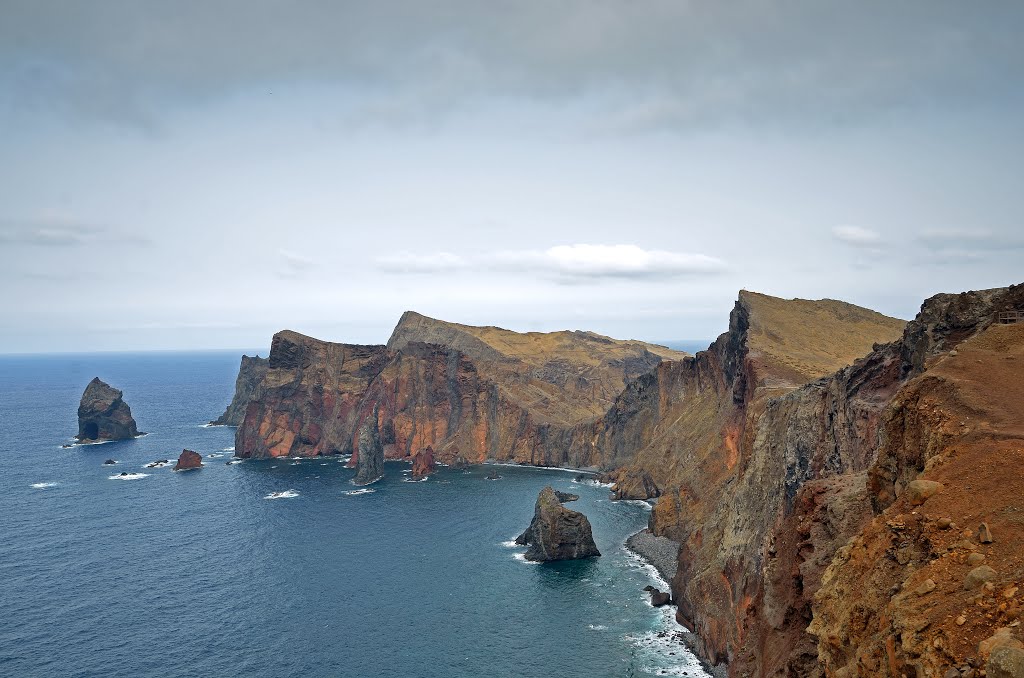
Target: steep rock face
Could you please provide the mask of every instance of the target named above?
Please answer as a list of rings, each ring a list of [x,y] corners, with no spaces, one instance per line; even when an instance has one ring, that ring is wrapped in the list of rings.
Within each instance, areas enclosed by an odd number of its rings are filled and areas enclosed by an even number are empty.
[[[358,430],[357,444],[348,466],[357,468],[357,473],[353,481],[356,485],[365,485],[374,482],[383,476],[384,468],[384,453],[379,426],[379,413],[378,408],[374,407],[372,413],[364,419]]]
[[[611,411],[597,439],[637,450],[635,460],[616,474],[616,493],[625,497],[661,496],[651,518],[651,531],[680,542],[679,565],[671,586],[679,620],[696,631],[702,653],[713,662],[731,661],[730,670],[767,674],[800,670],[804,650],[814,645],[803,641],[810,598],[802,591],[804,577],[813,586],[815,566],[823,570],[829,559],[810,555],[806,545],[784,565],[784,573],[766,570],[775,533],[782,530],[796,547],[839,526],[858,525],[867,517],[850,495],[864,494],[864,482],[804,488],[804,484],[825,472],[852,468],[865,453],[856,442],[831,444],[829,431],[849,430],[869,436],[875,423],[861,414],[886,398],[860,389],[865,383],[885,383],[899,373],[896,354],[865,363],[856,361],[878,343],[897,339],[906,323],[837,301],[787,301],[743,291],[730,317],[729,329],[707,350],[681,362],[664,364],[629,386]],[[792,539],[794,514],[804,521],[804,537]],[[833,512],[828,497],[836,497],[848,508]],[[843,368],[845,379],[831,382],[828,374]]]
[[[771,348],[751,335],[760,310],[754,304],[734,315],[729,337],[720,338],[708,353],[695,356],[695,367],[715,356],[721,378],[707,378],[694,394],[699,412],[682,416],[696,430],[675,432],[665,451],[642,449],[637,464],[623,474],[649,473],[664,495],[652,514],[651,528],[682,543],[678,570],[672,590],[680,621],[696,629],[703,655],[716,662],[728,661],[732,675],[813,675],[820,670],[815,639],[805,632],[815,614],[811,605],[833,555],[870,521],[879,478],[906,477],[875,468],[875,459],[890,418],[890,403],[901,387],[957,342],[992,323],[996,307],[1016,304],[1017,291],[1011,290],[940,296],[926,302],[921,313],[893,343],[875,346],[867,356],[831,375],[793,390],[796,375],[813,376],[814,359],[778,361],[780,342]],[[818,342],[842,334],[841,326],[819,332]],[[728,357],[733,348],[740,350],[741,359]],[[717,439],[708,429],[722,425]],[[762,327],[780,326],[778,322],[761,322]],[[980,302],[974,313],[965,309]]]
[[[580,559],[601,555],[593,539],[591,527],[588,519],[581,513],[567,509],[562,504],[563,499],[548,485],[540,492],[536,503],[534,516],[528,529],[515,540],[517,544],[530,546],[524,556],[529,560],[542,562],[560,560]]]
[[[177,471],[194,469],[202,467],[202,456],[191,450],[185,449],[179,457],[173,470]]]
[[[76,438],[81,442],[130,439],[141,435],[132,416],[130,408],[124,401],[122,392],[108,385],[97,377],[88,384],[82,396],[78,410],[79,429]]]
[[[234,396],[223,414],[215,420],[211,421],[210,425],[240,426],[242,422],[249,402],[261,397],[269,361],[258,356],[252,357],[243,355],[236,380]]]
[[[1024,308],[1024,285],[1009,290],[942,296],[929,303],[909,338],[907,374],[920,374],[905,383],[885,410],[876,460],[869,470],[870,503],[878,513],[865,530],[838,551],[814,600],[812,632],[817,638],[820,662],[828,674],[869,673],[941,675],[972,657],[985,661],[985,642],[1005,627],[1016,642],[1024,640],[1016,624],[1024,611],[1024,479],[1018,471],[1024,464],[1024,325],[993,326],[990,321],[1002,302]],[[937,482],[934,493],[923,495],[910,491],[922,480]],[[989,568],[975,585],[967,574]]]
[[[573,428],[605,410],[630,378],[666,358],[686,355],[642,342],[614,340],[587,332],[517,333],[497,328],[474,328],[434,320],[406,312],[387,346],[364,347],[322,342],[287,330],[275,335],[261,394],[251,400],[236,435],[236,455],[244,457],[298,456],[352,452],[357,425],[373,407],[379,407],[382,444],[388,459],[410,459],[415,452],[430,446],[439,462],[507,460],[542,465],[609,466],[613,463],[595,446],[573,443]],[[427,343],[415,337],[448,344]]]
[[[417,479],[422,478],[434,473],[436,470],[436,465],[433,450],[429,445],[414,456],[411,475],[413,479]]]
[[[236,431],[235,456],[242,457],[312,456],[352,452],[356,425],[367,413],[360,405],[367,387],[391,356],[384,346],[364,346],[325,342],[290,331],[282,331],[274,336],[262,386],[254,390],[254,396],[248,403],[243,421]]]

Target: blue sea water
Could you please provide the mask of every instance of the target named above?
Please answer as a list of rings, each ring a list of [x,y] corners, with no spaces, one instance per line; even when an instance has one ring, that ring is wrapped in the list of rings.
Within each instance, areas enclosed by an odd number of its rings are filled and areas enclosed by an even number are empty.
[[[572,472],[500,466],[501,481],[485,480],[492,467],[440,471],[425,482],[407,482],[406,464],[387,463],[385,479],[360,493],[349,481],[354,473],[336,459],[251,461],[230,465],[234,428],[200,426],[220,413],[232,395],[238,352],[0,356],[0,676],[558,676],[703,675],[695,660],[664,634],[678,630],[668,609],[651,609],[641,587],[656,581],[651,569],[624,548],[624,539],[647,523],[645,505],[609,501],[607,489],[574,482]],[[529,524],[537,492],[547,483],[582,497],[573,507],[590,517],[602,558],[557,564],[530,564],[510,541]],[[136,440],[62,449],[76,431],[76,408],[83,388],[96,375],[122,390],[145,437]],[[205,467],[188,473],[144,466],[151,461],[176,458],[184,447],[203,454]],[[142,475],[124,481],[122,471]]]

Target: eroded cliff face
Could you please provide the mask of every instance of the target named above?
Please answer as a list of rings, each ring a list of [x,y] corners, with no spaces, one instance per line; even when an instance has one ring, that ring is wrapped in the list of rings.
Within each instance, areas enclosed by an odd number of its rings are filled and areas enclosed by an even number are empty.
[[[987,328],[1002,307],[1020,305],[1021,287],[960,295],[941,295],[927,301],[918,316],[893,343],[876,345],[865,357],[831,375],[794,388],[800,377],[811,377],[828,363],[783,341],[767,345],[779,311],[740,301],[728,334],[688,365],[693,375],[683,389],[699,412],[681,412],[683,427],[642,449],[635,464],[619,473],[625,483],[646,474],[663,494],[650,519],[653,530],[682,542],[673,591],[680,620],[697,631],[705,656],[716,662],[728,661],[732,675],[814,675],[827,665],[818,661],[818,640],[806,630],[817,613],[813,603],[832,558],[848,540],[872,522],[872,508],[890,500],[922,466],[903,462],[944,443],[946,433],[929,424],[905,447],[914,451],[876,458],[881,442],[893,439],[891,417],[901,418],[907,411],[903,390],[909,379],[927,379],[933,362],[958,342]],[[842,328],[820,328],[815,342],[842,335]],[[871,330],[862,320],[853,319],[863,340],[870,339]],[[750,328],[759,324],[764,329],[759,339]]]
[[[356,427],[366,416],[366,408],[360,408],[365,390],[391,356],[384,346],[364,346],[325,342],[291,331],[282,331],[275,335],[259,395],[248,402],[243,420],[236,431],[235,454],[240,457],[312,456],[352,452]]]
[[[236,380],[234,395],[224,413],[209,424],[219,426],[238,426],[242,423],[249,402],[260,397],[268,368],[268,359],[243,355]]]
[[[287,331],[276,334],[259,396],[252,398],[235,438],[238,457],[301,456],[351,452],[356,449],[356,427],[375,406],[380,411],[380,439],[387,459],[409,459],[429,445],[440,463],[476,462],[491,459],[543,465],[611,466],[602,449],[576,443],[572,430],[605,411],[632,378],[669,358],[683,358],[686,354],[636,341],[621,341],[586,332],[518,333],[491,327],[477,328],[443,322],[406,312],[386,347],[333,344]]]
[[[911,337],[909,373],[920,373],[901,388],[884,413],[878,455],[869,470],[868,496],[877,513],[866,529],[841,548],[828,570],[814,601],[811,631],[817,639],[821,665],[827,675],[944,675],[953,668],[961,675],[983,668],[991,643],[984,645],[1004,627],[1011,641],[1024,641],[1019,624],[1024,606],[1024,482],[1020,469],[1024,463],[1024,325],[988,325],[991,306],[975,296],[946,300],[951,313],[929,318]],[[1001,301],[1024,308],[1024,288],[1003,293]]]

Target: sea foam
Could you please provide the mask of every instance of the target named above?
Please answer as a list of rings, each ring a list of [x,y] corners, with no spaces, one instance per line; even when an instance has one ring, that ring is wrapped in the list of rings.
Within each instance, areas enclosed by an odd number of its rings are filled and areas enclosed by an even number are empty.
[[[55,482],[42,482],[40,483],[35,483],[30,486],[34,489],[45,489],[51,487],[57,486],[59,484]]]
[[[283,491],[273,492],[265,496],[264,499],[274,499],[291,498],[295,498],[299,496],[299,492],[291,489]]]
[[[151,474],[141,473],[127,473],[123,475],[121,474],[116,474],[108,477],[108,479],[115,480],[134,480],[144,478],[149,476]]]

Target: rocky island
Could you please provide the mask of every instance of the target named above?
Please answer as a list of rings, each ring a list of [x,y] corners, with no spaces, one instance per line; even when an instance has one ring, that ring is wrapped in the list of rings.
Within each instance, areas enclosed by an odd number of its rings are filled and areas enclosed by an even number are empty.
[[[540,491],[536,502],[534,516],[528,528],[515,540],[518,545],[530,546],[525,555],[527,560],[542,562],[588,558],[601,555],[593,539],[590,522],[583,514],[566,508],[562,505],[562,501],[574,501],[579,497],[559,492],[548,486]]]
[[[201,468],[203,466],[201,455],[191,450],[186,449],[183,450],[176,463],[173,469],[175,471],[181,471]]]
[[[132,416],[130,407],[124,402],[122,392],[112,387],[96,377],[87,386],[82,396],[78,410],[78,432],[75,438],[82,443],[131,439],[141,435]]]

